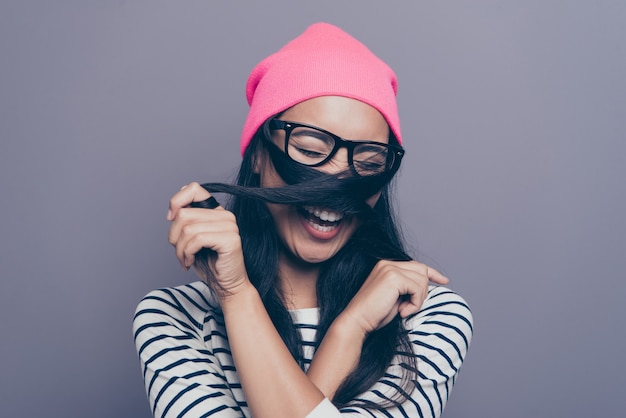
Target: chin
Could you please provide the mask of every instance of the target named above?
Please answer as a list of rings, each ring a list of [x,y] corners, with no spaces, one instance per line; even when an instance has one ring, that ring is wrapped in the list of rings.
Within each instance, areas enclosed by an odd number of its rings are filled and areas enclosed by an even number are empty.
[[[291,242],[288,249],[297,259],[308,264],[317,264],[325,262],[332,258],[344,247],[351,237],[353,231],[349,227],[350,231],[346,230],[340,235],[331,240],[323,242],[307,237],[309,239],[304,239],[299,242]]]
[[[311,254],[305,251],[304,253],[296,251],[294,255],[299,260],[304,263],[309,264],[319,264],[327,261],[333,257],[338,251],[327,252],[323,253],[317,253]]]

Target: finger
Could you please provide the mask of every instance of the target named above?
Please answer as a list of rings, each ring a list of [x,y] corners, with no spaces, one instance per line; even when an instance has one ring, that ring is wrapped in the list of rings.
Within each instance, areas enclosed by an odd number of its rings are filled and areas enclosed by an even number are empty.
[[[212,224],[208,223],[194,223],[184,225],[181,227],[174,244],[176,257],[184,269],[188,269],[195,260],[194,254],[201,249],[205,241],[210,237],[206,236],[198,238],[198,235],[203,234],[205,230],[210,229]],[[207,241],[206,245],[210,245],[211,243]]]
[[[377,263],[376,267],[384,270],[388,269],[392,271],[399,271],[407,273],[417,273],[426,277],[428,273],[428,266],[422,263],[413,260],[407,261],[400,261],[382,260]]]
[[[427,284],[425,287],[412,283],[406,291],[405,295],[401,298],[402,300],[399,305],[398,311],[401,317],[405,318],[419,311],[421,308],[428,295],[428,289]]]
[[[214,209],[218,208],[220,205],[218,201],[216,200],[214,196],[211,196],[207,199],[202,201],[196,202],[191,202],[189,206],[193,208]]]
[[[421,274],[416,275],[414,270],[404,270],[400,272],[395,281],[399,295],[399,302],[398,312],[404,315],[408,315],[418,311],[421,307],[428,294],[428,281],[425,275]]]
[[[430,281],[440,284],[447,284],[449,283],[449,279],[445,276],[435,269],[431,267],[427,267],[427,276]]]
[[[171,221],[175,219],[180,209],[187,206],[193,202],[200,202],[205,200],[211,196],[198,182],[193,182],[180,189],[170,200],[168,212],[166,220]]]
[[[188,223],[181,228],[178,237],[174,243],[175,247],[176,256],[183,267],[188,268],[195,262],[195,254],[203,248],[208,248],[221,253],[225,253],[231,251],[238,245],[239,239],[239,233],[234,216],[225,210],[220,213],[214,214],[210,220],[202,222]],[[208,212],[200,209],[186,209],[180,214],[195,211]]]
[[[188,226],[195,224],[202,224],[210,222],[215,223],[214,228],[229,228],[234,231],[238,232],[236,220],[232,213],[220,207],[212,210],[185,207],[178,210],[177,215],[170,226],[168,234],[168,242],[172,245],[176,246],[180,238],[184,228],[191,228]],[[194,231],[190,229],[189,232]],[[220,226],[219,224],[225,224]]]
[[[418,306],[414,304],[409,301],[404,301],[400,303],[398,310],[400,317],[405,318],[406,318],[416,313],[421,309],[421,305],[419,306]]]
[[[397,262],[399,268],[406,270],[412,271],[421,275],[422,275],[432,282],[439,284],[449,284],[449,279],[437,270],[425,264],[415,261],[408,261],[406,262]]]
[[[176,256],[184,270],[188,270],[195,262],[195,255],[203,248],[210,248],[215,245],[214,241],[216,234],[215,232],[209,232],[204,231],[193,234],[189,234],[185,235],[180,239],[175,248]]]

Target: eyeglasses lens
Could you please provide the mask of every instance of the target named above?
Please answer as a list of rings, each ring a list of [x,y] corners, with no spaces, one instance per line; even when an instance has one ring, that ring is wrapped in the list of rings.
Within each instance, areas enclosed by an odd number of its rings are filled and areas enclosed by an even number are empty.
[[[358,174],[364,176],[369,175],[378,174],[386,170],[388,162],[388,148],[372,144],[366,144],[362,145],[356,145],[353,152],[353,164]]]
[[[327,159],[334,147],[334,139],[326,134],[316,130],[304,127],[295,127],[291,132],[288,144],[288,153],[291,158],[305,165],[313,165],[318,164]]]

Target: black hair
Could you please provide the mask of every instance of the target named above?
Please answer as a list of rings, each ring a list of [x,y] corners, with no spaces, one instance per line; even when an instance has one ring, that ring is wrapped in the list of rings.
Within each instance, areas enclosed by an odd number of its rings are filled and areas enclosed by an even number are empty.
[[[273,218],[264,202],[320,206],[360,216],[361,224],[348,241],[332,258],[322,263],[317,283],[317,297],[320,315],[316,339],[318,347],[332,323],[358,291],[378,261],[382,259],[399,260],[410,260],[404,249],[391,208],[388,184],[396,172],[390,172],[364,177],[347,173],[328,175],[294,162],[268,141],[270,133],[267,122],[259,130],[245,152],[236,184],[208,183],[201,185],[211,192],[230,193],[233,197],[228,207],[235,215],[239,227],[246,269],[250,280],[256,288],[275,327],[294,358],[304,370],[305,365],[299,335],[285,306],[278,279],[278,262],[282,244],[273,225]],[[400,388],[391,403],[396,404],[410,394],[417,368],[412,346],[401,318],[397,315],[389,324],[370,333],[364,341],[358,366],[343,380],[332,401],[338,407],[355,404],[354,398],[369,389],[382,377],[396,355],[402,357],[403,376]],[[278,188],[261,188],[259,175],[253,170],[262,152],[267,152],[277,172],[288,185]],[[378,191],[380,196],[373,209],[364,202]]]

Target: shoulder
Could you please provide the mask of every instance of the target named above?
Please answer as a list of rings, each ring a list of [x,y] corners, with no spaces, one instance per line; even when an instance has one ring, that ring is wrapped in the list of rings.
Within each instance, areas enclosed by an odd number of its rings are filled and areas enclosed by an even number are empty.
[[[421,318],[426,318],[438,315],[448,316],[453,323],[456,319],[466,323],[468,327],[473,328],[473,317],[469,306],[465,299],[451,289],[441,286],[434,286],[429,286],[428,295],[419,312],[413,318],[413,320],[418,320]]]
[[[204,282],[194,282],[186,285],[159,289],[149,292],[138,304],[133,323],[134,339],[150,404],[154,417],[187,416],[206,416],[215,412],[216,416],[249,416],[230,352],[221,310],[215,296]]]
[[[201,330],[208,316],[221,315],[219,304],[210,289],[204,282],[199,281],[184,285],[153,290],[143,297],[137,306],[133,322],[135,335],[146,327],[165,323],[190,330]]]
[[[463,333],[470,336],[473,332],[473,316],[470,308],[468,304],[459,294],[448,288],[441,286],[434,286],[429,286],[428,295],[421,308],[417,313],[409,317],[405,321],[405,325],[408,330],[422,328],[426,325],[454,326],[461,327]]]
[[[463,360],[469,348],[473,334],[473,317],[469,306],[463,298],[452,290],[442,286],[430,286],[427,298],[424,302],[419,312],[405,320],[405,326],[418,356],[425,358],[444,358],[451,368],[456,372]]]

